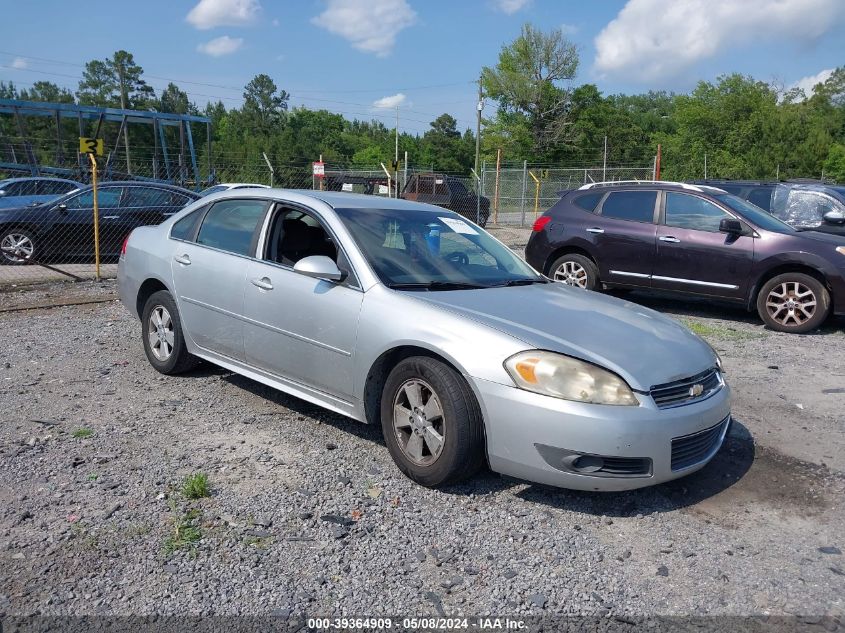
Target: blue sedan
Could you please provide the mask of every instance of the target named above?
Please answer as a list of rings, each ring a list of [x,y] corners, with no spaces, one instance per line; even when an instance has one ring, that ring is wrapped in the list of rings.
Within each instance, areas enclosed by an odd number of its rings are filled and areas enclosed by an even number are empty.
[[[23,207],[49,202],[61,196],[84,186],[82,183],[71,180],[47,177],[28,177],[26,178],[13,178],[0,181],[0,208]]]

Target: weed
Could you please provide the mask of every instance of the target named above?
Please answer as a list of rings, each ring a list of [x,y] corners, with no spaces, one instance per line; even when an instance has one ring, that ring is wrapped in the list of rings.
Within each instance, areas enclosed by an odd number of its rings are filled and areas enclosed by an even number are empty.
[[[190,510],[184,514],[175,518],[173,533],[164,541],[164,551],[168,555],[184,547],[191,547],[202,538],[202,533],[198,524],[201,516],[199,510]],[[174,510],[176,506],[171,506]]]
[[[210,496],[210,492],[207,475],[201,472],[197,472],[187,477],[183,483],[182,490],[183,495],[188,499],[198,499]]]
[[[84,439],[93,436],[94,432],[88,428],[83,427],[77,429],[72,433],[72,437],[76,439]]]
[[[736,329],[729,326],[713,325],[687,319],[681,319],[682,324],[701,337],[707,339],[716,339],[736,341],[742,341],[758,339],[764,337],[764,334],[757,332],[750,332]]]

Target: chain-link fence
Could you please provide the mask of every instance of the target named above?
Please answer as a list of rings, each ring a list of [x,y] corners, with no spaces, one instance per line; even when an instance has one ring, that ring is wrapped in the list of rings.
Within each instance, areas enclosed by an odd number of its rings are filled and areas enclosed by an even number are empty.
[[[601,180],[651,179],[651,167],[622,167],[567,169],[529,165],[482,168],[478,177],[445,173],[403,165],[395,174],[380,167],[365,169],[326,163],[323,177],[314,176],[313,164],[275,165],[261,154],[253,160],[215,160],[214,164],[197,165],[196,178],[177,161],[159,170],[143,161],[143,149],[135,147],[132,165],[102,157],[99,162],[96,213],[91,171],[80,168],[68,179],[47,175],[0,180],[0,288],[46,281],[116,276],[116,264],[125,237],[138,226],[160,223],[200,196],[200,192],[230,186],[264,185],[284,188],[341,191],[392,198],[397,197],[443,206],[483,225],[527,226],[558,199],[558,192]]]

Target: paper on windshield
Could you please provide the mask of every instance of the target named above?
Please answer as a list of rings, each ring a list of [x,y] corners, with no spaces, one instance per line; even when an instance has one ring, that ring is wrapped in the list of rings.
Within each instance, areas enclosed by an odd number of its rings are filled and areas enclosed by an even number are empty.
[[[442,217],[437,218],[457,233],[472,235],[477,235],[478,233],[475,229],[465,222],[456,218]]]

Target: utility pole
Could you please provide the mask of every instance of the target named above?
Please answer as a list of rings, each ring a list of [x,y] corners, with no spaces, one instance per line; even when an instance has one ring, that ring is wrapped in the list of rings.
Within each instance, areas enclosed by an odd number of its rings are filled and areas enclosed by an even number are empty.
[[[119,85],[121,109],[125,110],[126,108],[127,91],[124,81],[124,67],[122,63],[118,64]],[[124,128],[124,139],[126,158],[126,166],[127,172],[130,176],[132,172],[130,161],[130,151],[128,135],[128,124]]]
[[[481,178],[479,172],[480,140],[481,122],[481,115],[483,107],[483,100],[481,76],[479,76],[478,85],[478,99],[476,108],[477,112],[477,116],[475,158],[475,164],[474,168],[477,181],[477,213],[476,222],[480,224],[480,201],[482,193],[481,188]]]
[[[396,189],[396,198],[399,198],[399,188],[398,169],[399,161],[398,163],[399,149],[399,107],[397,104],[396,109],[396,117],[395,140],[395,153],[393,169],[394,173],[394,185]]]

